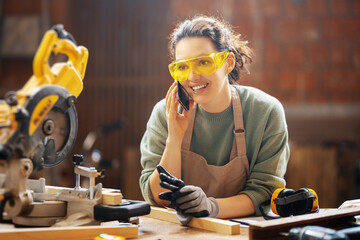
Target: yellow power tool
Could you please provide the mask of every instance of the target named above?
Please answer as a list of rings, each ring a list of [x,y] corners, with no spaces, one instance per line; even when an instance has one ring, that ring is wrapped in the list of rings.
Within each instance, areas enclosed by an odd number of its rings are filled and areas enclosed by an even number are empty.
[[[78,127],[77,118],[74,102],[81,92],[83,88],[83,80],[86,68],[88,57],[88,50],[82,46],[77,46],[72,36],[64,30],[62,25],[55,25],[51,30],[47,31],[36,53],[33,63],[33,70],[34,74],[20,91],[7,93],[4,101],[0,101],[0,159],[7,160],[14,157],[27,158],[31,160],[35,171],[44,167],[50,167],[59,164],[70,152],[75,142]],[[55,63],[50,67],[48,62],[52,53],[57,54],[65,54],[68,58],[68,62]]]

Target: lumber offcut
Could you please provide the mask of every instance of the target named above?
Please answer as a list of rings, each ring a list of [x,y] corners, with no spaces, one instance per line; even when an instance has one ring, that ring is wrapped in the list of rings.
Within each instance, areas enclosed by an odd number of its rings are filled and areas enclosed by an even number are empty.
[[[202,218],[194,218],[189,222],[187,226],[224,234],[231,235],[235,235],[240,234],[240,224],[226,220],[217,219],[215,218],[206,217]],[[158,207],[151,207],[151,211],[149,215],[144,215],[147,217],[154,218],[160,220],[181,224],[179,220],[177,219],[175,210],[162,208]]]
[[[73,227],[60,227],[38,228],[22,228],[4,229],[0,229],[0,239],[4,239],[19,240],[28,239],[45,240],[54,239],[71,240],[75,239],[79,240],[86,239],[93,239],[100,234],[104,233],[114,235],[122,236],[126,238],[138,238],[138,225],[121,225],[119,226],[95,226]]]

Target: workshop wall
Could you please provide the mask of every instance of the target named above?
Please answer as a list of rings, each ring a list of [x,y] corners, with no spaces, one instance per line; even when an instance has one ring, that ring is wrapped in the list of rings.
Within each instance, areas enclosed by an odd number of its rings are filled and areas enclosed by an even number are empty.
[[[166,65],[170,62],[167,50],[167,37],[177,22],[195,14],[211,14],[222,17],[236,27],[254,50],[255,56],[250,75],[244,74],[239,83],[256,87],[278,98],[285,106],[292,148],[297,150],[289,164],[297,163],[310,154],[308,150],[314,147],[313,156],[318,159],[318,148],[327,149],[337,157],[331,163],[334,167],[326,171],[333,171],[329,176],[339,176],[343,192],[346,185],[350,190],[344,197],[360,196],[359,181],[360,106],[360,1],[354,0],[207,0],[186,0],[178,1],[156,0],[106,0],[100,1],[78,0],[23,0],[19,1],[1,0],[0,5],[0,50],[0,99],[8,91],[21,88],[32,74],[32,58],[44,32],[56,23],[62,23],[69,32],[73,34],[78,43],[89,49],[89,60],[84,82],[84,90],[76,103],[79,121],[78,141],[73,152],[82,152],[82,144],[88,133],[110,123],[122,123],[110,133],[99,135],[92,149],[98,149],[102,154],[102,161],[96,166],[108,169],[106,178],[101,180],[106,187],[121,188],[127,198],[141,198],[138,185],[140,171],[138,147],[154,104],[164,97],[172,81]],[[70,159],[55,169],[46,170],[52,184],[73,186],[72,166]],[[340,166],[344,147],[352,153],[345,156],[354,168],[340,173],[335,169]],[[298,187],[301,176],[295,174],[293,166],[289,165],[287,176],[289,187]],[[316,175],[323,176],[323,170],[309,167],[304,173],[303,178]],[[325,206],[334,206],[345,199],[340,198],[330,202],[325,202]],[[347,174],[352,174],[353,178],[346,180]],[[324,162],[318,165],[327,164],[326,158],[321,158]],[[322,189],[325,183],[317,187]]]

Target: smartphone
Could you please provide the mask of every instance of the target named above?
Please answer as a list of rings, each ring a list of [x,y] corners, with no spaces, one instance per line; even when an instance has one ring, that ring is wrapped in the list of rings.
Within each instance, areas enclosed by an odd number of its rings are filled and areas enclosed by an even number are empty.
[[[176,94],[176,98],[181,105],[184,109],[186,111],[190,110],[189,109],[189,105],[191,97],[190,96],[183,86],[178,82],[177,81],[178,87],[178,92]]]

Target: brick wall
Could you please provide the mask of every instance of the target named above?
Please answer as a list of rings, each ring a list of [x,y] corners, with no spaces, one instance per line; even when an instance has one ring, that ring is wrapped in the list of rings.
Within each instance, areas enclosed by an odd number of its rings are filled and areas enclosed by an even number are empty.
[[[252,74],[244,78],[241,83],[257,87],[266,91],[277,97],[285,104],[319,104],[330,103],[351,104],[360,102],[360,1],[354,0],[249,0],[220,1],[193,1],[188,0],[173,3],[173,15],[185,17],[198,12],[205,13],[212,13],[221,12],[225,19],[232,23],[245,38],[249,40],[256,53]],[[223,5],[233,5],[227,8]]]

